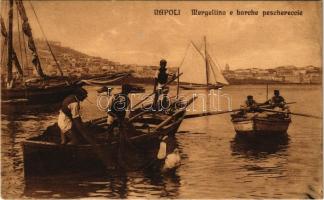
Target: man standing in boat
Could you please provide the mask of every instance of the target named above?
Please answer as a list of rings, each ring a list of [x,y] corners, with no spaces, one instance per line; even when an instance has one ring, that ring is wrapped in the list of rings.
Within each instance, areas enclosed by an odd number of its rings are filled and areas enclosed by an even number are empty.
[[[61,138],[61,144],[77,144],[82,140],[82,136],[84,137],[88,135],[85,131],[85,129],[83,123],[81,119],[80,110],[80,102],[81,102],[87,98],[87,92],[85,89],[81,88],[77,88],[74,92],[74,94],[67,96],[64,100],[61,107],[58,118],[58,127],[60,128]]]
[[[168,76],[170,76],[172,75],[168,73],[167,66],[167,62],[165,59],[161,59],[163,60],[160,60],[160,67],[158,71],[156,72],[154,82],[154,91],[155,93],[153,105],[153,109],[157,110],[158,105],[158,101],[159,97],[162,93],[162,86],[168,82]]]
[[[128,96],[128,95],[131,91],[131,86],[127,84],[123,84],[121,93],[116,94],[111,98],[109,99],[108,104],[107,116],[108,134],[108,141],[111,141],[113,136],[113,131],[114,127],[121,125],[124,122],[125,118],[128,119],[130,112],[130,100]]]

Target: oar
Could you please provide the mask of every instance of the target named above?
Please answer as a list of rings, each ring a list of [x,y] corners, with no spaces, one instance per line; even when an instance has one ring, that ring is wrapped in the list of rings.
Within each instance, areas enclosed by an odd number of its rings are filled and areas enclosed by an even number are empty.
[[[169,117],[158,125],[154,130],[155,132],[157,131],[170,122],[174,117],[178,115],[182,112],[185,112],[185,109],[198,97],[196,96],[195,96],[191,98],[187,103],[185,107],[179,110],[171,116]]]
[[[151,96],[155,94],[157,92],[155,91],[150,94],[145,98],[133,106],[132,109],[133,109],[135,108],[146,100]],[[161,87],[163,88],[175,80],[183,74],[184,73],[181,73],[179,74],[170,80]]]
[[[205,112],[194,114],[189,114],[184,117],[186,119],[201,117],[213,115],[225,114],[227,113],[236,112],[242,110],[244,110],[244,108],[240,109],[237,109],[225,111],[213,111]],[[270,106],[268,106],[268,105],[266,106],[259,106],[260,109],[264,109]],[[288,104],[293,104],[297,102],[288,102],[290,103],[285,103]]]
[[[144,110],[146,111],[141,112],[138,114],[129,119],[128,122],[131,122],[144,114],[150,111],[148,110]]]
[[[215,111],[205,112],[194,114],[189,114],[185,115],[184,119],[188,119],[192,118],[208,116],[214,115],[223,114],[234,112],[236,112],[244,109],[233,109],[235,110],[223,111]],[[91,123],[98,124],[103,123],[106,119],[106,117],[101,117],[93,120],[91,120]],[[262,106],[259,106],[259,108],[264,109],[272,107],[271,105],[266,105]],[[294,104],[298,102],[296,102],[289,102],[285,104]],[[141,115],[146,113],[146,112],[145,113],[141,113],[137,114],[140,116]],[[135,117],[137,118],[139,116],[133,116],[130,120]],[[315,116],[315,118],[319,118],[317,117]],[[300,115],[303,116],[304,114]],[[299,114],[294,114],[297,115]]]
[[[273,106],[269,104],[263,105],[263,102],[262,104],[258,104],[260,108],[269,108],[273,107]],[[287,105],[294,104],[298,102],[287,102],[289,103],[284,103]]]
[[[269,112],[279,113],[286,114],[290,114],[300,116],[309,117],[318,119],[322,119],[322,117],[312,115],[300,113],[288,112],[281,111],[277,111],[269,109],[260,108],[261,110]]]
[[[223,114],[227,113],[236,112],[241,110],[243,109],[234,109],[236,110],[224,111],[216,111],[204,112],[195,114],[191,114],[185,115],[185,117],[183,118],[187,119],[201,117],[213,115]]]

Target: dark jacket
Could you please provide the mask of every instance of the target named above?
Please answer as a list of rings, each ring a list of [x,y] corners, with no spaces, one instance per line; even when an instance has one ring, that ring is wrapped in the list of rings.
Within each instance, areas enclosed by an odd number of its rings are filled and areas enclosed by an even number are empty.
[[[129,99],[128,95],[120,93],[115,95],[110,109],[109,109],[108,113],[112,113],[113,115],[117,116],[119,120],[123,120],[124,119],[126,114],[126,110],[128,107],[130,103],[130,99]]]

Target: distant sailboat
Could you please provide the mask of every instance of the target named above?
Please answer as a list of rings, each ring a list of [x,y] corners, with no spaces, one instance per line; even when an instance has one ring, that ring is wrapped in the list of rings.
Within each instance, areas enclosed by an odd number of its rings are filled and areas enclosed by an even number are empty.
[[[182,64],[180,67],[179,71],[183,73],[180,79],[180,88],[188,90],[201,89],[217,89],[229,84],[222,74],[220,70],[217,66],[212,59],[210,55],[207,51],[206,36],[204,39],[205,49],[203,53],[192,41],[187,52],[185,56]]]

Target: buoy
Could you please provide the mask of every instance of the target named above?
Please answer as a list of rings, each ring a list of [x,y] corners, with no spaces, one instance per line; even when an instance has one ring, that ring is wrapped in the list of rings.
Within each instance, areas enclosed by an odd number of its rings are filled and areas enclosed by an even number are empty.
[[[164,172],[165,170],[169,170],[177,167],[180,166],[181,163],[181,159],[180,154],[178,150],[179,149],[175,149],[172,153],[168,154],[165,160],[165,162],[163,168]]]

